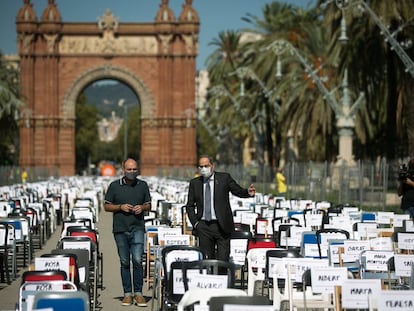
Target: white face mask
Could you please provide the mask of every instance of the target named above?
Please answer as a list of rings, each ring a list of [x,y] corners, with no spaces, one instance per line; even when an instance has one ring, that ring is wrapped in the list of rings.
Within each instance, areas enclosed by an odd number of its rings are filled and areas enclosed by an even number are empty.
[[[200,175],[201,175],[206,178],[210,177],[212,173],[211,171],[211,167],[203,167],[199,168],[199,171]]]

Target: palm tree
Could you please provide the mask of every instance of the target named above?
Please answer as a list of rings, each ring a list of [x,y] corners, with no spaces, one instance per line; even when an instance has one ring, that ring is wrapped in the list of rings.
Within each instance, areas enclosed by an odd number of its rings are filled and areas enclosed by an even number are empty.
[[[275,2],[265,6],[263,20],[257,18],[245,19],[255,26],[254,30],[263,35],[261,40],[251,45],[250,49],[245,52],[246,57],[252,60],[252,65],[266,83],[269,89],[276,87],[277,91],[273,95],[272,101],[281,98],[283,104],[279,114],[280,128],[283,132],[285,139],[289,130],[303,142],[302,158],[319,160],[333,157],[332,136],[335,132],[334,123],[334,115],[331,108],[324,99],[324,95],[317,89],[312,80],[303,70],[303,66],[295,56],[291,56],[288,50],[279,57],[284,57],[284,63],[289,65],[282,80],[278,82],[276,78],[277,62],[277,56],[267,48],[276,41],[283,40],[287,41],[295,48],[301,52],[304,56],[315,68],[323,66],[324,71],[319,73],[321,79],[327,77],[329,83],[335,85],[335,76],[331,73],[332,67],[328,62],[327,38],[320,26],[319,16],[315,10],[306,10],[290,5]]]
[[[370,15],[366,11],[362,13],[354,6],[345,8],[342,12],[347,20],[349,43],[341,49],[339,45],[332,45],[332,55],[339,55],[339,69],[341,73],[348,67],[350,74],[350,83],[352,88],[364,90],[366,95],[366,105],[362,107],[357,133],[360,138],[361,149],[359,156],[382,155],[390,159],[407,155],[404,148],[406,137],[411,137],[408,141],[409,155],[414,156],[414,132],[410,130],[413,126],[414,111],[409,101],[413,94],[413,77],[406,73],[404,65],[392,48],[386,41],[381,30]],[[413,21],[414,15],[414,3],[410,1],[389,1],[373,0],[365,2],[380,19],[383,24],[401,42],[413,37],[414,31]],[[341,12],[332,4],[326,8],[324,18],[325,27],[331,31],[332,39],[334,43],[340,35],[340,24]],[[413,48],[411,47],[405,51],[413,58]]]
[[[241,35],[238,31],[222,31],[210,44],[217,48],[207,59],[206,63],[210,81],[210,87],[207,98],[206,116],[209,118],[206,121],[211,129],[215,132],[218,139],[218,161],[223,164],[228,164],[236,162],[242,163],[241,143],[245,140],[248,134],[246,121],[240,113],[241,107],[235,107],[240,104],[240,99],[236,99],[237,95],[237,91],[228,82],[229,74],[234,71],[237,67],[241,60],[241,56],[240,52],[241,48]],[[214,86],[219,86],[219,92],[214,92]],[[230,146],[238,146],[234,148],[228,148],[230,140]]]

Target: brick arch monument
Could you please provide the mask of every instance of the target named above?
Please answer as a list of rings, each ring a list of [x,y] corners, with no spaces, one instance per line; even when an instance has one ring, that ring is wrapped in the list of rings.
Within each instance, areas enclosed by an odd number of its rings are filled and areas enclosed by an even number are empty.
[[[121,23],[109,9],[94,23],[64,23],[54,0],[49,0],[39,21],[30,0],[24,0],[16,18],[21,76],[22,96],[26,105],[22,108],[20,116],[20,165],[26,167],[40,166],[58,170],[60,176],[75,174],[75,103],[83,89],[93,82],[102,79],[114,79],[126,84],[138,95],[142,109],[141,120],[141,172],[145,175],[153,175],[161,167],[194,165],[196,160],[195,101],[195,80],[196,70],[195,63],[198,45],[199,21],[198,15],[192,6],[192,0],[186,0],[177,19],[169,7],[168,0],[162,0],[153,23]]]

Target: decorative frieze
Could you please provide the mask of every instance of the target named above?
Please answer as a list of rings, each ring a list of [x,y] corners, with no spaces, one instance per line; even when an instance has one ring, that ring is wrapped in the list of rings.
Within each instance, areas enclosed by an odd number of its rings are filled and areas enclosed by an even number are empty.
[[[59,44],[59,52],[63,55],[80,54],[84,55],[91,54],[95,54],[110,53],[119,55],[138,54],[142,54],[153,55],[157,54],[157,44],[155,36],[125,37],[116,38],[110,33],[105,33],[104,37],[76,36],[63,36]]]

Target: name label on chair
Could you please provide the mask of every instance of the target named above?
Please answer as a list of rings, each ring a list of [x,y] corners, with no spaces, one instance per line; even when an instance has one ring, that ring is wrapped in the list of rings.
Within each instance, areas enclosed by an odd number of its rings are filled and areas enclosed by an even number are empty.
[[[168,234],[164,236],[164,244],[165,246],[172,245],[190,245],[190,236],[188,235],[170,235]]]
[[[66,272],[67,276],[71,275],[70,274],[69,263],[70,258],[68,257],[36,257],[35,260],[35,270],[48,271],[61,270]]]
[[[399,249],[408,250],[414,250],[414,233],[405,233],[399,232],[398,235],[398,247]]]
[[[369,309],[369,296],[376,300],[378,296],[381,291],[381,279],[352,279],[350,280],[345,280],[342,285],[342,308],[363,309]]]
[[[347,278],[347,267],[328,267],[323,268],[317,267],[316,268],[312,268],[311,272],[312,290],[315,293],[334,293],[334,286],[341,285]]]
[[[187,270],[188,286],[189,289],[199,288],[204,289],[223,289],[227,288],[228,279],[227,275],[216,275],[200,273],[200,271],[196,269],[192,270]],[[173,278],[173,294],[184,294],[185,292],[182,271],[174,270]]]
[[[344,251],[343,258],[344,262],[348,262],[355,261],[360,258],[359,257],[361,253],[362,252],[370,249],[370,242],[367,240],[345,240],[344,243]]]
[[[302,258],[283,258],[284,265],[286,268],[286,270],[289,274],[291,279],[295,280],[297,282],[302,282],[302,277],[303,273],[309,269],[312,269],[318,267],[329,267],[329,260],[327,259]]]
[[[376,219],[376,223],[381,224],[391,224],[394,217],[394,213],[392,212],[377,212]]]
[[[193,270],[195,271],[188,270],[188,288],[190,289],[194,288],[209,289],[223,289],[227,288],[228,280],[228,276],[226,275],[202,274],[201,273],[200,275],[199,270]]]
[[[368,251],[364,253],[364,254],[366,261],[366,265],[365,269],[367,270],[374,271],[387,271],[388,268],[387,265],[389,259],[394,256],[394,252],[388,251]]]
[[[383,290],[380,294],[377,301],[377,306],[378,310],[387,311],[392,311],[396,310],[403,311],[412,311],[414,308],[414,290]]]
[[[409,217],[411,217],[407,214],[395,214],[393,220],[393,227],[403,227],[403,221],[405,220],[409,220]]]
[[[274,307],[271,305],[250,305],[230,304],[224,304],[223,307],[223,311],[274,311]]]
[[[394,256],[395,272],[396,276],[405,277],[414,277],[414,276],[411,276],[411,270],[413,265],[414,267],[414,255],[412,254],[396,254]]]
[[[230,257],[235,264],[239,264],[243,265],[245,262],[247,250],[247,239],[231,239],[230,242],[231,247],[229,248],[231,249],[230,253]]]

